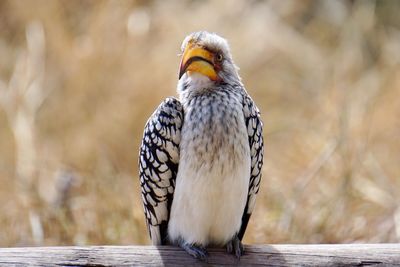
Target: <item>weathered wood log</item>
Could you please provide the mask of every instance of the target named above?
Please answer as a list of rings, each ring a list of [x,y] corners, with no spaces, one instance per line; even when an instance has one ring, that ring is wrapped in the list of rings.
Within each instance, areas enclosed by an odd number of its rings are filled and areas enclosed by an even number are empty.
[[[207,263],[194,259],[178,247],[166,246],[157,247],[153,246],[105,246],[69,247],[31,247],[9,248],[0,248],[0,266],[163,266],[198,266],[213,265],[222,266],[226,265],[247,266],[253,265],[264,266],[400,266],[400,244],[344,244],[342,245],[249,245],[245,247],[245,255],[239,260],[228,254],[222,249],[209,249],[209,257]]]

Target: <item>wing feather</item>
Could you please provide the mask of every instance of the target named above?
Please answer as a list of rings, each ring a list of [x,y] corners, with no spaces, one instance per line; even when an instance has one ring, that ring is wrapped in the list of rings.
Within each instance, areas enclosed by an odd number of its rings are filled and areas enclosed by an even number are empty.
[[[167,98],[156,110],[149,119],[146,124],[139,157],[139,169],[142,197],[146,220],[150,236],[154,245],[162,245],[167,243],[167,228],[170,210],[174,192],[175,182],[179,161],[179,146],[181,135],[181,129],[183,122],[183,109],[181,104],[176,98]]]
[[[263,163],[263,155],[264,151],[262,131],[264,127],[260,118],[260,113],[250,96],[246,95],[244,98],[243,109],[244,116],[248,134],[251,158],[251,164],[249,188],[248,196],[247,201],[242,218],[242,224],[238,236],[241,241],[246,230],[249,219],[254,208],[257,194],[258,193],[261,179],[261,171]]]

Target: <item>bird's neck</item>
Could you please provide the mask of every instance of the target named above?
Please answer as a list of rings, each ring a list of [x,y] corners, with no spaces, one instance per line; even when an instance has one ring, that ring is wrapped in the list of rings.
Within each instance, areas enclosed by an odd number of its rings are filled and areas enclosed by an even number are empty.
[[[196,73],[192,73],[190,74],[186,74],[180,79],[178,83],[177,90],[179,97],[181,101],[189,99],[193,97],[194,96],[204,94],[214,90],[217,88],[217,84],[213,81],[212,81],[207,77],[201,74]]]

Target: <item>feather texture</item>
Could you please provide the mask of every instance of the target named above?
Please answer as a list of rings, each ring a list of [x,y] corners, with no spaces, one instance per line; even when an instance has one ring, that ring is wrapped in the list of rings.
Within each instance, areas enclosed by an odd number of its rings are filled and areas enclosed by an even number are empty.
[[[242,224],[238,236],[241,241],[246,230],[249,219],[254,209],[256,197],[258,193],[261,179],[261,171],[263,163],[264,146],[263,142],[263,138],[262,134],[263,126],[262,122],[260,118],[260,113],[250,96],[246,95],[243,102],[243,112],[245,119],[249,140],[250,151],[251,159],[251,167],[249,187],[249,191],[246,206],[243,215],[242,220]]]
[[[146,124],[139,157],[139,168],[142,197],[147,224],[151,239],[154,245],[166,244],[167,240],[167,228],[169,217],[169,212],[173,197],[179,159],[179,146],[181,135],[181,131],[183,120],[183,110],[182,106],[178,100],[174,98],[167,98],[157,109],[149,119]]]

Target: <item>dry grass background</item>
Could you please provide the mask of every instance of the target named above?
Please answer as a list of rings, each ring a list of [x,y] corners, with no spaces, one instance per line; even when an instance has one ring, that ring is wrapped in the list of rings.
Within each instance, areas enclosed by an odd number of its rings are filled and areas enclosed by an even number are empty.
[[[180,43],[189,32],[204,29],[217,32],[228,39],[245,85],[260,108],[265,126],[266,151],[262,189],[245,240],[252,243],[305,243],[400,242],[400,47],[400,1],[162,1],[13,1],[0,1],[0,246],[83,244],[149,244],[142,211],[137,170],[138,148],[144,124],[154,109],[166,96],[175,95]]]

